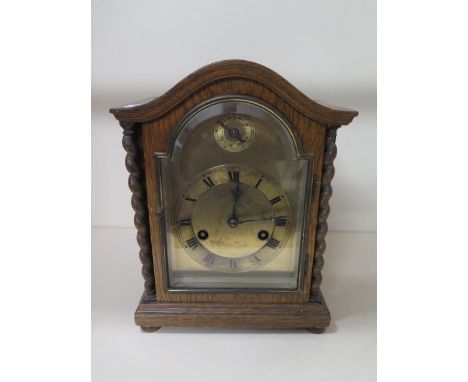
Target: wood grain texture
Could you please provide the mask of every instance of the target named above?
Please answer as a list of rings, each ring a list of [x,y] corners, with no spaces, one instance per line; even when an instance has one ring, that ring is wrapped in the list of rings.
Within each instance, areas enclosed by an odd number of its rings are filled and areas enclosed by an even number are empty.
[[[337,148],[335,142],[338,127],[327,128],[325,147],[323,157],[322,176],[321,181],[319,201],[319,208],[316,228],[315,249],[313,264],[311,295],[316,297],[320,292],[320,287],[322,280],[321,272],[324,264],[323,255],[325,251],[326,247],[325,237],[328,230],[327,219],[330,212],[330,207],[329,203],[332,193],[331,181],[334,175],[335,171],[333,163],[337,153]]]
[[[177,327],[213,327],[236,328],[313,328],[318,332],[330,325],[330,313],[323,299],[302,304],[220,304],[147,302],[143,297],[135,313],[135,322],[143,328],[157,328],[162,326]]]
[[[241,60],[225,60],[208,65],[196,71],[185,78],[163,95],[146,103],[111,109],[111,111],[119,121],[132,122],[146,122],[157,118],[183,102],[193,94],[208,86],[221,80],[230,80],[243,79],[267,88],[291,106],[309,118],[325,125],[348,125],[358,113],[354,111],[341,108],[333,108],[322,105],[312,100],[301,92],[282,77],[273,71],[261,65],[252,62]]]
[[[142,275],[145,281],[144,284],[145,292],[150,296],[155,296],[155,281],[152,254],[152,249],[150,237],[147,204],[145,174],[142,158],[141,139],[141,127],[137,124],[125,123],[121,123],[123,129],[123,136],[122,143],[124,148],[127,153],[125,160],[126,167],[129,173],[128,184],[132,193],[131,204],[134,210],[134,223],[137,229],[137,241],[140,248],[139,257],[142,264]]]

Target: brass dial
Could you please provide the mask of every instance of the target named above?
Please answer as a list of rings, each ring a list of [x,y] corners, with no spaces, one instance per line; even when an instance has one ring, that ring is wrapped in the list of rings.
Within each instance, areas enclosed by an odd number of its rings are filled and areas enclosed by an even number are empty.
[[[210,169],[199,176],[187,187],[177,204],[174,225],[178,239],[189,255],[200,264],[210,269],[222,272],[243,272],[259,268],[271,261],[278,255],[286,243],[292,230],[291,212],[288,198],[274,179],[256,170],[241,165],[222,165]]]
[[[214,137],[219,146],[225,150],[231,152],[239,152],[245,150],[252,142],[255,136],[255,127],[252,121],[238,114],[232,114],[218,121],[217,122],[214,129]]]

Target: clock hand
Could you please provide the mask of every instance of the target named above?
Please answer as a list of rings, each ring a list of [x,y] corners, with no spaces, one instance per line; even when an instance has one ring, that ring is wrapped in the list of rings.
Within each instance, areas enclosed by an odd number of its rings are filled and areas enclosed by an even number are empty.
[[[243,143],[247,142],[240,136],[240,133],[238,129],[236,128],[231,128],[229,131],[230,136],[237,139],[239,142]]]
[[[241,193],[239,186],[239,181],[236,182],[236,187],[231,193],[233,197],[233,208],[232,217],[233,219],[237,219],[236,216],[236,208],[238,200],[240,199]]]
[[[266,221],[271,220],[271,221],[275,220],[275,217],[269,217],[265,218],[257,218],[241,220],[237,223],[240,224],[251,222],[262,221]]]
[[[224,128],[228,130],[228,133],[230,137],[234,138],[242,143],[243,143],[247,142],[240,136],[240,133],[238,129],[234,127],[232,128],[226,125],[221,121],[218,121],[219,124]]]
[[[231,193],[233,197],[233,209],[231,217],[228,219],[227,224],[232,228],[233,228],[237,227],[238,223],[238,219],[236,216],[236,209],[237,203],[242,195],[242,191],[240,189],[239,185],[239,181],[237,180],[236,188],[235,189],[231,191]]]

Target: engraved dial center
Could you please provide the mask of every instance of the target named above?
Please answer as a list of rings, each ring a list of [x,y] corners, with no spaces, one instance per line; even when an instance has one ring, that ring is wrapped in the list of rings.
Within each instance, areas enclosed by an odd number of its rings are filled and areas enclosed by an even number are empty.
[[[231,183],[224,183],[209,189],[199,198],[193,210],[192,221],[193,230],[197,232],[203,229],[209,231],[209,237],[201,243],[209,251],[222,256],[232,258],[248,256],[263,247],[266,244],[257,238],[258,231],[263,229],[272,232],[274,225],[273,221],[258,221],[240,224],[240,217],[260,217],[264,218],[272,215],[272,205],[265,195],[253,187],[242,183],[238,186],[242,192],[242,196],[237,205],[236,211],[237,217],[232,217],[232,201],[230,197],[233,186]]]

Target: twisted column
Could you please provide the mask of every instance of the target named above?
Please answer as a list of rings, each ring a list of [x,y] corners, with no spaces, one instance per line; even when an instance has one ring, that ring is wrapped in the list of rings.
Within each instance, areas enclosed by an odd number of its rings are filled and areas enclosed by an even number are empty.
[[[145,281],[144,286],[147,296],[155,295],[155,283],[151,244],[146,193],[144,167],[141,165],[143,156],[138,141],[138,136],[141,132],[139,125],[122,123],[123,131],[122,145],[127,153],[125,160],[126,167],[129,173],[128,184],[132,193],[131,204],[135,212],[134,219],[134,223],[137,229],[137,241],[140,248],[139,257],[142,264],[142,275]]]
[[[322,279],[321,271],[323,267],[324,263],[323,255],[325,251],[326,247],[325,237],[328,230],[328,226],[326,221],[330,211],[329,201],[332,195],[331,181],[334,175],[335,171],[333,164],[337,151],[335,141],[338,127],[327,128],[322,170],[322,174],[319,201],[319,207],[316,231],[315,246],[312,277],[311,292],[312,297],[318,296]]]

